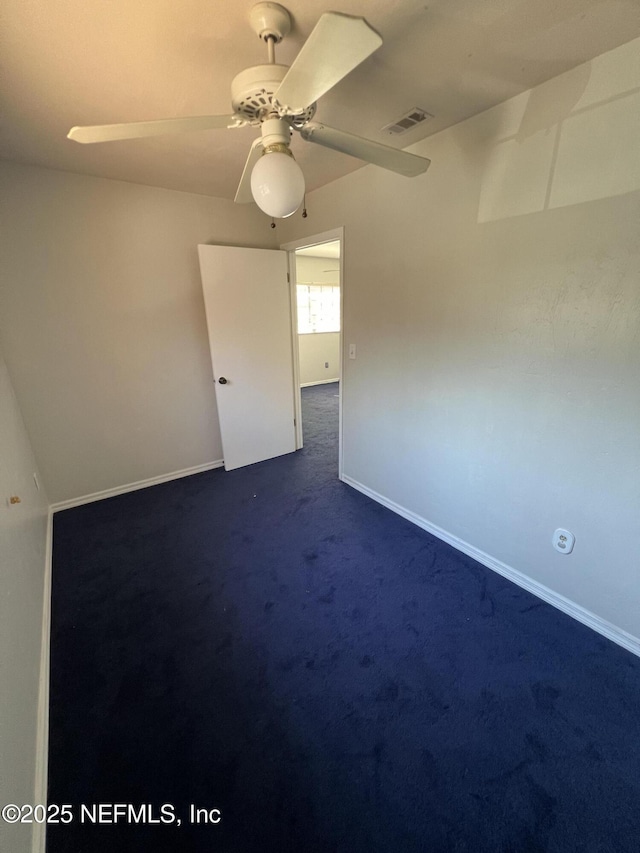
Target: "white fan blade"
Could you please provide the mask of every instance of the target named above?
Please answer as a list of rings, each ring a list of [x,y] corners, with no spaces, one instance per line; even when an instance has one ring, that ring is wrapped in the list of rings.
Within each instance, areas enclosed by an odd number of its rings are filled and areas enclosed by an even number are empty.
[[[332,12],[322,15],[273,97],[290,113],[301,113],[343,78],[382,45],[382,39],[363,19]]]
[[[398,149],[314,122],[309,122],[299,131],[304,139],[355,157],[386,169],[408,177],[413,177],[425,172],[430,164],[431,160]]]
[[[234,200],[236,203],[245,204],[255,201],[251,191],[251,174],[256,163],[262,154],[262,138],[258,137],[252,144],[245,165],[239,185]]]
[[[243,120],[233,115],[224,115],[220,116],[202,116],[166,119],[150,121],[93,126],[73,127],[66,137],[80,143],[93,143],[165,135],[184,132],[233,127],[238,127],[243,124]]]

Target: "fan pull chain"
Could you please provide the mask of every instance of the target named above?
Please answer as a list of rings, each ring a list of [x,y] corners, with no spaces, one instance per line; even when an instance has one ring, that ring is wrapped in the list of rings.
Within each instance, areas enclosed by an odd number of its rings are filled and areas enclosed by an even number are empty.
[[[303,202],[302,219],[306,219],[308,215],[307,213],[306,204],[306,193],[303,197]]]
[[[276,228],[276,224],[274,219],[273,217],[270,226],[273,230],[274,229]]]

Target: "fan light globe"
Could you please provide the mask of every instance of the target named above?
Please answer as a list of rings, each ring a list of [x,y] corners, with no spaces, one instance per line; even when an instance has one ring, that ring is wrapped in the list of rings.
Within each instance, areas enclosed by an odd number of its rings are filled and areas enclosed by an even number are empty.
[[[305,192],[305,184],[302,170],[290,154],[278,151],[264,153],[254,166],[251,176],[251,189],[254,200],[263,212],[274,218],[285,218],[292,215],[299,207],[303,200]]]

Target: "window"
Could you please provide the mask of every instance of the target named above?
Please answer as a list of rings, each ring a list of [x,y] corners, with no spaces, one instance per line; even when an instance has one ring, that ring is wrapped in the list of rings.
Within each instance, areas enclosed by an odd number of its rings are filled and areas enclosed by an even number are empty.
[[[297,295],[298,333],[303,334],[340,331],[340,287],[335,285],[297,284]]]

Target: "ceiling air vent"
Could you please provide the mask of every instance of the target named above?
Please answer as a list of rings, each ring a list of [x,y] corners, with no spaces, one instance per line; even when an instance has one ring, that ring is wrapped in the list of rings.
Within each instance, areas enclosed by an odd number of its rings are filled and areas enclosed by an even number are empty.
[[[421,123],[434,117],[431,114],[419,108],[413,108],[398,120],[382,128],[382,131],[392,134],[402,134],[412,129]]]

